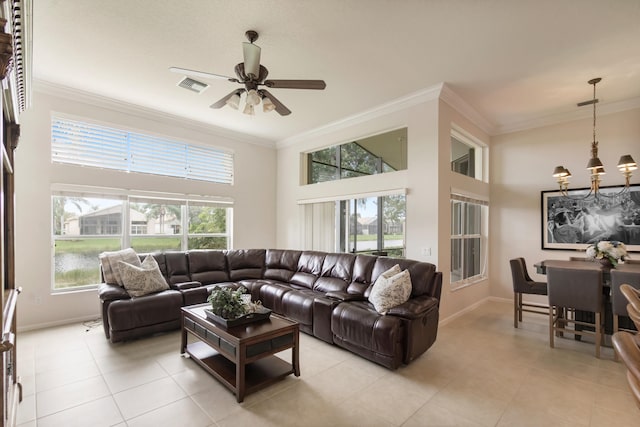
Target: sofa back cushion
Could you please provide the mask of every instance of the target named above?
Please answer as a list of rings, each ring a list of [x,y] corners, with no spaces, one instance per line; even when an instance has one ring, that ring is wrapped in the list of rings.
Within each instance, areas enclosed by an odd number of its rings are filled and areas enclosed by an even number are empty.
[[[310,251],[303,251],[300,256],[298,263],[297,270],[291,278],[289,282],[306,288],[312,289],[315,282],[320,275],[321,275],[323,262],[326,255],[326,252]]]
[[[281,281],[282,282],[288,282],[297,270],[299,259],[302,253],[301,251],[290,250],[268,249],[266,252],[266,259],[264,277],[265,279]]]
[[[185,252],[165,252],[164,254],[166,265],[166,275],[167,281],[170,285],[180,283],[191,281],[187,256]]]
[[[229,274],[227,270],[226,257],[224,251],[212,250],[197,250],[188,252],[189,269],[192,281],[197,281],[205,285],[216,283],[229,281]]]
[[[372,273],[371,279],[374,283],[378,276],[392,267],[397,263],[401,270],[409,270],[412,286],[411,296],[415,297],[426,294],[437,298],[440,296],[433,294],[437,291],[436,286],[435,274],[436,270],[435,265],[428,263],[413,260],[384,257],[377,257]],[[369,295],[370,288],[365,291],[365,297]]]
[[[347,288],[348,293],[368,296],[368,293],[365,295],[366,292],[373,283],[372,278],[371,280],[374,265],[375,265],[377,257],[370,255],[357,255],[353,266],[351,282]]]
[[[262,278],[265,265],[265,258],[266,250],[262,249],[249,249],[245,250],[232,250],[226,251],[227,265],[228,265],[230,280],[235,281],[247,279],[258,279]]]
[[[351,279],[353,267],[357,255],[342,253],[330,253],[325,256],[322,267],[320,276],[313,285],[313,289],[320,292],[341,291],[346,291]]]

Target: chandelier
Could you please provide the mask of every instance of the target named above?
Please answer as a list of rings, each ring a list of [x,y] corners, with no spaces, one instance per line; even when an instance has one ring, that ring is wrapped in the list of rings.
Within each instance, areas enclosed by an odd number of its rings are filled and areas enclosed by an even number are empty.
[[[588,194],[578,198],[586,198],[592,195],[596,197],[600,195],[605,195],[600,193],[600,177],[605,174],[604,166],[598,157],[598,142],[596,139],[596,105],[599,101],[596,98],[596,84],[603,80],[600,78],[595,78],[587,82],[593,86],[593,100],[582,102],[576,105],[581,106],[593,104],[593,140],[591,144],[591,156],[586,168],[590,170],[591,185],[590,183],[590,190]],[[632,156],[628,154],[622,156],[619,161],[617,166],[619,171],[625,178],[625,186],[619,193],[610,196],[614,196],[629,190],[630,180],[632,175],[632,171],[637,169],[637,165]],[[560,190],[563,196],[569,197],[568,192],[569,179],[573,175],[563,166],[557,166],[554,171],[552,176],[557,179]]]

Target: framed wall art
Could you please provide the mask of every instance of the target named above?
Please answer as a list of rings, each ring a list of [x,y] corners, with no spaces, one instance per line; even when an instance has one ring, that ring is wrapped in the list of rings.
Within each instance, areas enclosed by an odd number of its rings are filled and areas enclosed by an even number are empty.
[[[588,245],[602,240],[615,240],[625,243],[628,251],[640,252],[640,185],[631,185],[628,191],[622,191],[625,186],[615,186],[601,187],[599,196],[589,195],[589,188],[568,190],[568,197],[564,197],[559,190],[541,191],[542,249],[575,250],[586,250]]]

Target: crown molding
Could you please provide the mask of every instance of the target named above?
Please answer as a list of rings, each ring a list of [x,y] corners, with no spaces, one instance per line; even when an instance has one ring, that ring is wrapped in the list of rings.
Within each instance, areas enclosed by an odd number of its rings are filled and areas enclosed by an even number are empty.
[[[479,112],[456,93],[446,84],[444,84],[442,92],[440,96],[441,99],[453,108],[485,133],[492,136],[496,130],[496,126],[482,116]]]
[[[497,127],[494,135],[498,135],[527,130],[564,123],[568,122],[592,117],[592,108],[579,108],[569,112],[558,113],[519,122],[503,124]],[[598,104],[598,116],[606,115],[616,113],[633,109],[640,108],[640,97],[630,99],[606,104]]]
[[[387,115],[391,114],[428,101],[438,99],[443,89],[444,83],[440,83],[423,90],[416,92],[362,112],[347,117],[290,137],[284,139],[276,143],[276,147],[279,149],[292,146],[310,138],[322,136],[343,129]]]
[[[136,116],[148,120],[167,122],[171,122],[175,125],[187,129],[210,134],[230,140],[256,145],[269,148],[276,148],[275,141],[254,137],[247,134],[232,131],[212,125],[163,112],[151,108],[143,107],[92,93],[45,81],[41,80],[33,80],[33,90],[44,94],[81,102],[101,108]]]

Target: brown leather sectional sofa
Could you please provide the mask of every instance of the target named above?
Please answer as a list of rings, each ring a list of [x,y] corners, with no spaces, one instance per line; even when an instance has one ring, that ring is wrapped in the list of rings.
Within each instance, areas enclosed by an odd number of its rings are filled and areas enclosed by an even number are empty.
[[[180,306],[205,302],[211,288],[217,284],[246,287],[251,293],[254,300],[261,300],[263,305],[280,314],[299,322],[301,330],[322,340],[339,346],[391,369],[407,364],[423,353],[435,342],[437,334],[442,277],[433,264],[405,259],[352,254],[270,249],[252,249],[248,250],[170,252],[153,254],[171,289],[132,299],[119,285],[103,283],[99,289],[104,329],[107,338],[113,343],[159,332],[180,328]],[[409,301],[393,308],[385,315],[378,314],[367,299],[371,286],[380,274],[396,264],[410,272],[412,291]]]

